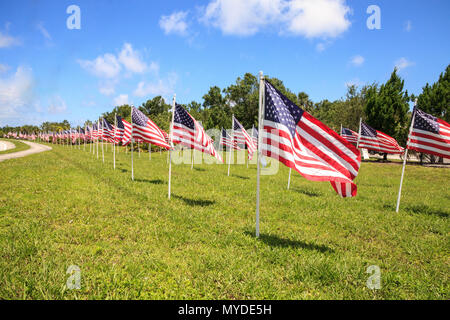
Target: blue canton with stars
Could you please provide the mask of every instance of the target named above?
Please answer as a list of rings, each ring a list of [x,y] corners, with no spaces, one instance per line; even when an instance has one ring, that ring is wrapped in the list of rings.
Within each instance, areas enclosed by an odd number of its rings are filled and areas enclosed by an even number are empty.
[[[352,134],[351,130],[347,128],[343,128],[342,130],[342,134],[349,135],[351,136]]]
[[[377,133],[375,129],[372,128],[363,122],[361,122],[361,136],[376,137],[377,137]]]
[[[124,125],[122,121],[122,118],[120,116],[116,116],[117,126],[117,128],[124,129]]]
[[[299,122],[304,112],[304,111],[287,98],[266,80],[265,83],[265,112],[264,119],[267,120],[285,125],[288,129],[292,137],[296,136],[295,135],[297,122]]]
[[[133,123],[142,127],[146,127],[147,125],[148,118],[140,111],[137,109],[133,107],[132,110],[132,123]]]
[[[420,110],[416,108],[415,111],[414,128],[417,129],[431,132],[437,134],[439,134],[439,123],[437,122],[437,118]]]
[[[193,130],[195,130],[194,122],[193,120],[188,113],[182,106],[178,105],[176,105],[174,117],[174,122],[185,126]]]
[[[113,130],[112,127],[107,120],[103,118],[102,121],[103,119],[103,129],[107,131],[109,130]]]

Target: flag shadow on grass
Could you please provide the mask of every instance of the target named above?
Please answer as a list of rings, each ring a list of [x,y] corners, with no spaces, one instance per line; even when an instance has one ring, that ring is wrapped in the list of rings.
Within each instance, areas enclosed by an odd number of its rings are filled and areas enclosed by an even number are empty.
[[[136,178],[133,180],[136,182],[141,182],[155,184],[166,184],[166,182],[160,179],[150,180],[146,179],[142,179]]]
[[[203,207],[212,205],[216,202],[215,201],[200,199],[192,199],[181,196],[174,194],[172,194],[172,197],[183,201],[184,202],[188,205],[193,206],[199,206]]]
[[[318,197],[322,195],[321,193],[315,191],[311,191],[302,189],[295,187],[296,188],[291,188],[292,191],[303,194],[310,197]]]
[[[249,180],[251,178],[247,177],[246,177],[234,174],[231,174],[232,177],[234,177],[245,180]]]
[[[319,245],[312,243],[308,243],[303,241],[287,239],[285,238],[281,238],[275,235],[260,234],[259,240],[272,247],[289,248],[301,248],[305,249],[318,251],[324,253],[333,253],[334,250],[324,245]],[[246,231],[243,233],[249,236],[255,237],[254,232]]]
[[[431,208],[429,206],[421,204],[422,205],[415,205],[406,207],[405,210],[408,212],[418,214],[422,214],[433,215],[438,216],[443,218],[447,218],[449,217],[449,213],[450,212],[439,209]]]

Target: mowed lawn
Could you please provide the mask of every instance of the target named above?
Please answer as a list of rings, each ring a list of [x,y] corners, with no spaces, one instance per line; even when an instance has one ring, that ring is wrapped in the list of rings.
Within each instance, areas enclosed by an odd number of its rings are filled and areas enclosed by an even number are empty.
[[[357,178],[358,196],[353,199],[340,199],[328,183],[310,182],[293,172],[290,191],[286,190],[288,169],[281,165],[277,175],[261,177],[261,238],[255,238],[255,206],[256,166],[234,165],[228,178],[226,165],[195,165],[192,171],[190,164],[172,165],[172,200],[167,200],[168,168],[166,153],[153,153],[150,162],[147,153],[135,154],[135,182],[131,181],[130,153],[126,154],[121,150],[117,157],[117,169],[113,170],[111,149],[105,154],[105,164],[87,151],[52,145],[52,151],[0,163],[0,299],[446,299],[450,298],[449,273],[450,168],[427,168],[414,165],[407,166],[400,213],[394,211],[402,166],[398,164],[364,163]],[[69,290],[65,284],[70,275],[65,272],[71,264],[81,268],[81,289]],[[381,290],[367,289],[366,282],[371,275],[365,272],[370,265],[380,266],[381,274]]]

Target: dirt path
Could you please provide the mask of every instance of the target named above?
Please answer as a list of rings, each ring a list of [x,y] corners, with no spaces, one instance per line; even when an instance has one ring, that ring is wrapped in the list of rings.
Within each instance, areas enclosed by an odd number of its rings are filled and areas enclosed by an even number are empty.
[[[27,141],[20,141],[30,146],[30,149],[13,153],[6,154],[2,155],[0,155],[0,162],[5,160],[23,157],[29,155],[42,152],[51,150],[52,148],[47,146]],[[4,141],[0,142],[4,144]]]
[[[4,151],[15,148],[15,145],[13,143],[6,141],[0,141],[0,151]]]

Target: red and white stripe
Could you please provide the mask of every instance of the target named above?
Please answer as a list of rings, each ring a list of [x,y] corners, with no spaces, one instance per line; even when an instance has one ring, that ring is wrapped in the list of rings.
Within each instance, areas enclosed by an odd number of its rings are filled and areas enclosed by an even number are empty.
[[[395,139],[384,133],[377,130],[377,137],[370,137],[361,135],[359,139],[359,148],[363,148],[384,153],[396,154],[400,154],[404,153],[404,148],[399,145]]]
[[[441,119],[437,119],[437,123],[439,124],[439,132],[438,134],[423,130],[418,129],[413,127],[412,131],[409,137],[409,140],[407,145],[408,149],[414,150],[418,152],[430,154],[440,157],[446,158],[450,158],[450,124]]]

